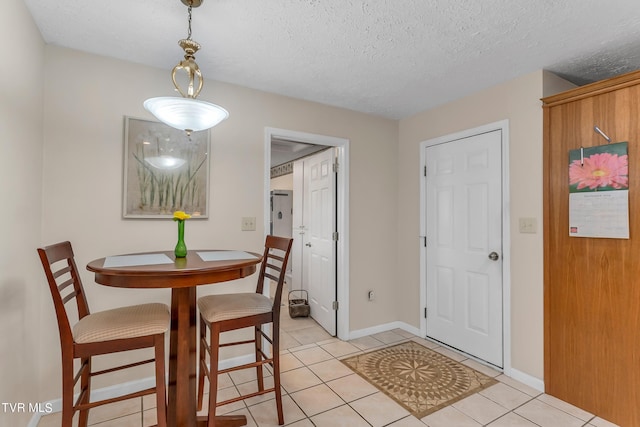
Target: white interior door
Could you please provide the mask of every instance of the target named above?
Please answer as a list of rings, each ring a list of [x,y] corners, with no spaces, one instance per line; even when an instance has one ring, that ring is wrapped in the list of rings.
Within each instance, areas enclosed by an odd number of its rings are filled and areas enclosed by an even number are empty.
[[[336,335],[336,313],[333,304],[336,299],[336,242],[333,237],[336,229],[336,174],[333,169],[334,157],[334,149],[329,149],[304,159],[304,199],[303,214],[304,220],[303,273],[309,295],[309,301],[312,317],[325,329],[332,335]]]
[[[427,336],[500,367],[503,365],[502,226],[502,174],[501,131],[497,130],[432,146],[426,148],[426,278]]]

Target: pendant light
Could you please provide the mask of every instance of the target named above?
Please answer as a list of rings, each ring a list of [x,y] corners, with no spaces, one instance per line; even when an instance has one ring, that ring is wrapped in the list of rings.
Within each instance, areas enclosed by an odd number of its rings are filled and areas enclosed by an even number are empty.
[[[180,93],[181,97],[156,97],[148,99],[144,102],[144,108],[153,114],[160,121],[170,126],[185,131],[188,135],[192,132],[211,128],[227,118],[229,114],[224,108],[212,103],[196,99],[202,89],[203,83],[202,74],[195,60],[194,54],[200,49],[200,45],[191,38],[192,8],[200,6],[203,0],[181,0],[188,8],[188,37],[177,42],[185,52],[184,58],[172,70],[172,80],[176,90]],[[176,77],[179,72],[185,72],[188,80],[186,90],[180,87]]]

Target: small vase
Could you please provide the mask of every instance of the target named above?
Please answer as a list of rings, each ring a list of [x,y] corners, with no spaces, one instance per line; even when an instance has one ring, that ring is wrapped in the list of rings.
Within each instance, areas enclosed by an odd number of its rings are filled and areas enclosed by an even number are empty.
[[[184,241],[184,221],[179,219],[178,224],[178,241],[175,248],[174,253],[176,258],[182,258],[186,257],[187,253],[187,249],[186,245]]]

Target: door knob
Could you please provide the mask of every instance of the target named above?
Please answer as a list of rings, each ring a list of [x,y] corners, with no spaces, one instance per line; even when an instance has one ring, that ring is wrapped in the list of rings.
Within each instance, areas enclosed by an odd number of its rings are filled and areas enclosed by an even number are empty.
[[[306,243],[305,246],[310,247],[312,246],[311,243]]]
[[[499,254],[494,251],[495,252],[491,252],[488,256],[489,259],[493,261],[497,261],[499,258]]]

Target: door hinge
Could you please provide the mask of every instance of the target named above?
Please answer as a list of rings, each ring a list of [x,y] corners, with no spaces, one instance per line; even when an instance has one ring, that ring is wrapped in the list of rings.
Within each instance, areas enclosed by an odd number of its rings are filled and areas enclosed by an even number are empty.
[[[426,320],[427,316],[427,309],[425,306],[424,311],[424,317]]]
[[[339,165],[337,161],[333,163],[333,173],[338,173],[339,169]]]
[[[427,236],[420,236],[423,240],[423,246],[426,247],[427,247]]]
[[[339,239],[339,232],[336,231],[332,233],[332,238],[334,241],[338,241]]]
[[[423,171],[424,178],[425,177],[427,177],[427,167],[425,164]]]
[[[333,302],[332,306],[333,310],[338,310],[339,306],[339,305],[338,301],[333,301]]]

